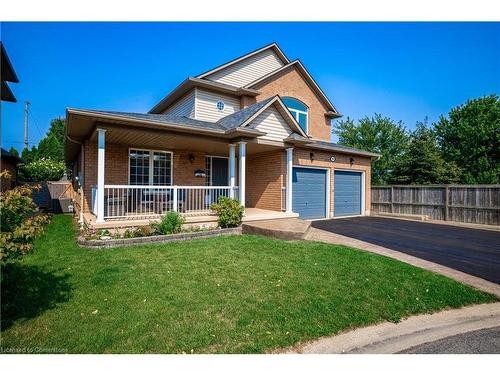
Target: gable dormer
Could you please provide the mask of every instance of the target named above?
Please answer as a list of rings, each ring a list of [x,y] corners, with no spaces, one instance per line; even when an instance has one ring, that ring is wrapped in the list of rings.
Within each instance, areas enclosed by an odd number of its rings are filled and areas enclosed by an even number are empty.
[[[260,78],[267,75],[272,72],[284,66],[290,62],[275,43],[240,57],[200,75],[196,77],[237,87],[243,87]]]
[[[232,96],[196,87],[187,93],[177,101],[160,113],[178,116],[182,116],[204,121],[215,122],[222,118],[232,114],[240,110],[240,100],[238,96]]]

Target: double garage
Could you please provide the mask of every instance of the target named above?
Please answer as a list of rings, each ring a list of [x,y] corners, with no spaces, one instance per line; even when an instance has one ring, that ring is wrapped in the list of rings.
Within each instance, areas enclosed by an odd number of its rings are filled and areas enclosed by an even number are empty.
[[[301,167],[297,166],[293,168],[292,185],[292,208],[294,212],[298,213],[300,218],[305,219],[318,219],[330,217],[330,199],[333,198],[333,217],[353,216],[363,214],[364,174],[358,171],[334,170],[323,168]],[[333,173],[333,189],[331,188],[330,177],[330,173]]]

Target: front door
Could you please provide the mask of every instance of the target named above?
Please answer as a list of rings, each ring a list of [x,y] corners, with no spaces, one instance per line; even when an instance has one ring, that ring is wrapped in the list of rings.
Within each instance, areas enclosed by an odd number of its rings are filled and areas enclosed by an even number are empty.
[[[212,157],[211,168],[211,186],[229,186],[228,176],[229,172],[228,171],[228,159],[226,158]]]

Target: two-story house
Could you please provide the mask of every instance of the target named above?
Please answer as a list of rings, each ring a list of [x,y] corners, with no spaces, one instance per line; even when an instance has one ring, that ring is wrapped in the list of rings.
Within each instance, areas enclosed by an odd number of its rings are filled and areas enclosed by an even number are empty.
[[[147,113],[133,113],[74,109],[67,109],[66,160],[74,165],[75,186],[79,186],[75,203],[83,219],[95,226],[139,223],[173,210],[183,213],[193,222],[211,221],[209,205],[224,196],[236,197],[245,208],[245,220],[297,216],[306,219],[314,219],[369,214],[371,160],[379,155],[330,142],[331,120],[341,115],[299,60],[290,61],[279,47],[273,43],[194,77],[187,78]]]

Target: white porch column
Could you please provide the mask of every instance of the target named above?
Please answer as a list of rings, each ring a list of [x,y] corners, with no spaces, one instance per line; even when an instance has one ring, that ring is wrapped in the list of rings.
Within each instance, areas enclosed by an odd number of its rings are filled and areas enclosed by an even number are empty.
[[[245,206],[245,177],[246,173],[245,169],[246,163],[246,142],[239,142],[239,195],[239,199],[240,203],[244,208]]]
[[[287,162],[286,185],[286,212],[288,213],[292,213],[292,185],[293,163],[293,148],[288,148],[286,149],[287,155]]]
[[[229,144],[229,170],[230,194],[230,198],[235,198],[234,190],[235,182],[235,144]]]
[[[105,135],[106,129],[97,129],[98,135],[98,154],[97,177],[97,218],[96,223],[104,223],[104,196],[105,174]]]

